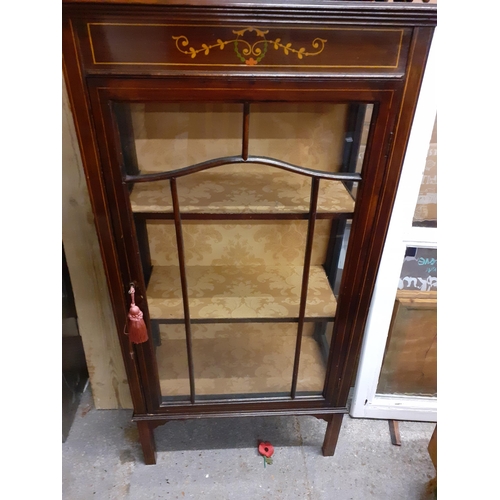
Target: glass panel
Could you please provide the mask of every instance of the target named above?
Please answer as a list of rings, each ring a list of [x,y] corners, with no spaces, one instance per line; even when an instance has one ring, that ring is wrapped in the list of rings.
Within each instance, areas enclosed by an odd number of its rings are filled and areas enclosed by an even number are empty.
[[[327,360],[332,338],[334,323],[330,321],[316,321],[311,325],[313,330],[307,330],[304,326],[304,336],[309,335],[309,341],[314,341],[315,350],[303,343],[302,347],[297,387],[297,396],[303,396],[320,395],[323,390],[323,383],[318,383],[319,378],[318,373],[323,373],[323,380],[326,375]],[[330,287],[335,298],[335,311],[337,301],[339,297],[340,288],[351,231],[351,221],[341,219],[332,221],[327,249],[325,256],[324,267]],[[316,302],[316,298],[308,294],[308,304]],[[317,311],[316,318],[320,317],[321,312]],[[322,308],[321,304],[316,304],[317,309]]]
[[[306,323],[304,326],[298,375],[297,388],[297,396],[317,396],[322,394],[326,375],[327,362],[333,331],[334,322],[315,322],[313,323]]]
[[[161,394],[163,401],[186,401],[190,399],[190,387],[186,338],[185,329],[184,325],[172,325],[162,324],[158,325],[155,321],[152,321],[154,329],[158,330],[160,340],[157,344],[156,349],[156,353]]]
[[[436,117],[427,155],[425,167],[417,203],[413,219],[413,226],[437,227],[437,117]]]
[[[255,103],[250,106],[249,155],[271,157],[307,168],[332,172],[346,171],[351,172],[357,171],[358,159],[361,145],[366,144],[372,109],[372,105],[357,105],[322,103]]]
[[[378,394],[398,394],[422,396],[437,396],[437,249],[417,248],[408,248],[403,264],[385,353],[377,390]]]
[[[209,396],[214,399],[228,397],[234,398],[264,396],[290,396],[297,329],[296,323],[225,323],[221,324],[192,325],[196,391],[197,399],[203,399]]]
[[[263,164],[247,162],[224,165],[178,178],[177,183],[184,247],[182,258],[185,265],[190,310],[194,377],[197,399],[290,396],[302,286],[312,179]],[[114,109],[121,145],[119,153],[124,176],[172,170],[223,156],[240,156],[244,149],[243,104],[117,104]],[[147,299],[158,363],[161,392],[164,401],[189,401],[190,387],[181,281],[170,180],[129,184],[129,193],[144,276],[147,284]],[[307,168],[346,172],[360,172],[373,109],[373,105],[305,103],[300,104],[264,103],[250,105],[248,154],[274,158]],[[318,218],[315,225],[297,384],[297,396],[320,395],[324,385],[327,359],[337,304],[337,298],[355,205],[356,183],[321,180],[318,199]]]
[[[311,186],[311,178],[264,165],[247,163],[243,165],[225,165],[179,178],[177,182],[179,199],[183,214],[214,213],[218,214],[227,213],[273,213],[277,214],[292,213],[307,213],[309,209]],[[133,212],[172,212],[172,203],[169,180],[135,184],[131,194],[131,204]],[[318,213],[343,213],[353,215],[355,203],[352,195],[343,183],[339,181],[321,180],[318,203]]]
[[[259,156],[270,156],[296,165],[300,165],[308,168],[335,172],[341,170],[343,148],[348,110],[348,106],[344,104],[314,103],[257,103],[251,105],[250,114],[249,154]]]
[[[190,390],[186,335],[182,312],[182,290],[180,284],[180,273],[178,251],[175,242],[175,229],[172,221],[163,222],[161,223],[170,229],[170,235],[173,239],[168,248],[168,255],[164,256],[168,260],[171,279],[177,284],[176,290],[168,297],[163,297],[160,292],[155,295],[154,284],[156,280],[154,272],[161,269],[158,249],[156,245],[163,243],[158,241],[149,229],[149,223],[136,217],[135,224],[139,245],[143,270],[147,287],[147,296],[148,306],[151,323],[151,332],[155,347],[160,385],[160,392],[164,402],[186,401],[190,400]],[[171,310],[176,311],[177,324],[165,324],[172,321]],[[166,308],[165,303],[169,303],[171,308]]]
[[[298,318],[307,226],[307,221],[301,220],[286,221],[242,221],[226,223],[215,221],[183,221],[184,254],[189,292],[191,318],[195,320],[240,319],[271,320],[275,319]],[[147,226],[148,242],[151,264],[153,268],[147,292],[150,313],[153,318],[181,321],[183,316],[175,232],[175,226],[169,221],[148,221]],[[331,224],[330,220],[318,220],[316,228],[311,263],[309,286],[309,303],[305,314],[311,318],[334,318],[336,302],[322,264],[325,262]]]
[[[243,105],[237,104],[211,103],[169,103],[163,104],[150,103],[146,104],[130,104],[129,112],[131,116],[134,145],[137,156],[137,168],[142,173],[172,170],[219,157],[237,155],[241,154]]]
[[[340,220],[332,222],[331,237],[331,241],[329,249],[329,254],[325,265],[330,283],[336,297],[338,296],[340,290],[340,286],[350,237],[352,224],[350,220]]]
[[[352,111],[351,110],[352,115],[355,120],[352,128],[354,132],[345,139],[347,140],[351,139],[352,145],[351,159],[344,162],[348,165],[355,164],[354,169],[351,168],[347,170],[361,173],[363,165],[373,112],[373,107],[372,103],[367,105],[351,105]],[[352,183],[346,187],[350,189],[352,196],[356,197],[358,185],[357,183]]]
[[[127,173],[132,174],[132,163],[142,173],[166,171],[219,157],[241,155],[243,143],[243,104],[209,103],[117,103],[114,107]],[[360,172],[372,118],[373,104],[293,103],[252,103],[250,107],[249,134],[249,155],[274,158],[308,168],[333,172],[341,171]]]
[[[260,395],[268,397],[290,395],[296,341],[297,323],[225,323],[221,324],[195,324],[191,326],[196,397],[203,400],[203,396],[220,397],[230,396],[234,398]],[[161,343],[156,349],[161,392],[164,401],[189,401],[190,388],[184,325],[163,325],[159,325]],[[326,371],[326,361],[323,357],[322,346],[313,335],[315,323],[306,323],[304,327],[298,381],[298,396],[321,394],[323,388]],[[331,326],[327,335],[331,335]]]
[[[363,109],[360,110],[362,124],[361,136],[359,142],[359,149],[356,160],[356,165],[355,172],[361,172],[369,134],[373,111],[373,104],[369,104],[364,106],[364,115],[362,117]],[[353,141],[355,143],[357,142]]]
[[[245,385],[249,395],[267,393],[277,395],[290,390],[294,358],[307,228],[307,220],[274,221],[240,221],[225,223],[214,221],[183,221],[182,226],[192,332],[194,370],[197,396],[242,397],[241,390]],[[147,247],[152,270],[147,289],[149,313],[154,322],[171,323],[160,325],[160,339],[157,353],[162,394],[166,400],[188,399],[189,386],[182,297],[174,221],[152,220],[146,223]],[[336,301],[325,268],[333,221],[317,219],[311,262],[306,311],[298,378],[297,395],[322,394],[332,323],[336,310]],[[272,366],[282,374],[275,381],[270,380],[266,391],[263,384]],[[234,384],[228,382],[232,366],[240,366],[242,371],[236,371]],[[220,355],[220,365],[214,369],[208,356]],[[256,367],[254,360],[262,359],[260,371]],[[248,360],[244,363],[239,361],[244,352]],[[250,357],[249,350],[254,348],[256,352]],[[325,325],[324,331],[315,331]],[[273,323],[278,319],[286,323]],[[334,271],[339,267],[332,264]],[[290,374],[284,375],[289,368]]]

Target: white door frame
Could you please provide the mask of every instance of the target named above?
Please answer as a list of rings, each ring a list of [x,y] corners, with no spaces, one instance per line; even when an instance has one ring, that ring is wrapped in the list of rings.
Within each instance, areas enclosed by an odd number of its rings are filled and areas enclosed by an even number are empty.
[[[352,417],[427,421],[437,421],[437,398],[390,395],[377,395],[376,390],[381,370],[402,264],[407,246],[437,248],[437,229],[433,228],[411,227],[418,198],[437,109],[435,88],[436,76],[437,29],[431,47],[413,122],[398,189],[371,304],[364,337],[350,411]]]

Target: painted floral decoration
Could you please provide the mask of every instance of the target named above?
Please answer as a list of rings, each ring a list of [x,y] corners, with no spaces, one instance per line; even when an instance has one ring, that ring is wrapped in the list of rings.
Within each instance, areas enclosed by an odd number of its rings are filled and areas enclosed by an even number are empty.
[[[291,42],[285,44],[281,38],[268,39],[269,30],[263,30],[253,27],[248,27],[240,30],[233,30],[233,34],[237,36],[228,40],[217,39],[213,44],[202,43],[200,48],[196,48],[190,45],[188,38],[184,35],[176,36],[172,36],[178,51],[189,56],[193,59],[199,54],[209,55],[212,50],[218,48],[222,50],[229,45],[233,45],[234,51],[238,59],[243,63],[249,66],[253,66],[259,64],[265,56],[270,46],[277,50],[283,50],[284,55],[295,54],[300,61],[305,57],[315,56],[323,52],[325,44],[327,40],[319,38],[315,38],[311,43],[313,51],[307,51],[305,47],[293,48]]]

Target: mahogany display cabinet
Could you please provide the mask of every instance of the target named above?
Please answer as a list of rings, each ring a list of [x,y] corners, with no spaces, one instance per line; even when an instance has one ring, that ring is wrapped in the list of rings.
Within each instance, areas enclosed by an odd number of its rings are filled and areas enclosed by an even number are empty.
[[[333,455],[355,370],[375,280],[436,19],[436,6],[429,4],[314,0],[276,1],[205,0],[63,1],[63,66],[99,238],[119,338],[134,407],[133,420],[137,424],[146,464],[155,464],[154,428],[171,420],[192,418],[309,415],[328,421],[322,454]],[[129,315],[133,290],[148,333],[143,342],[131,341]]]

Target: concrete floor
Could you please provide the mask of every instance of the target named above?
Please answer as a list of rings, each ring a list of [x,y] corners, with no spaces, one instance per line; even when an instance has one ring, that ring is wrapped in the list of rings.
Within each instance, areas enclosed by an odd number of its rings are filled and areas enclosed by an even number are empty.
[[[155,429],[158,454],[156,467],[143,464],[136,426],[130,422],[131,410],[94,410],[89,389],[84,394],[68,437],[63,445],[63,500],[176,499],[267,499],[404,500],[420,500],[433,498],[426,491],[427,482],[436,475],[427,448],[435,423],[400,422],[401,447],[392,445],[387,420],[344,419],[335,457],[322,457],[321,448],[326,422],[310,417],[280,417],[175,421]],[[270,441],[275,447],[274,463],[264,468],[263,458],[257,452],[258,439]]]

